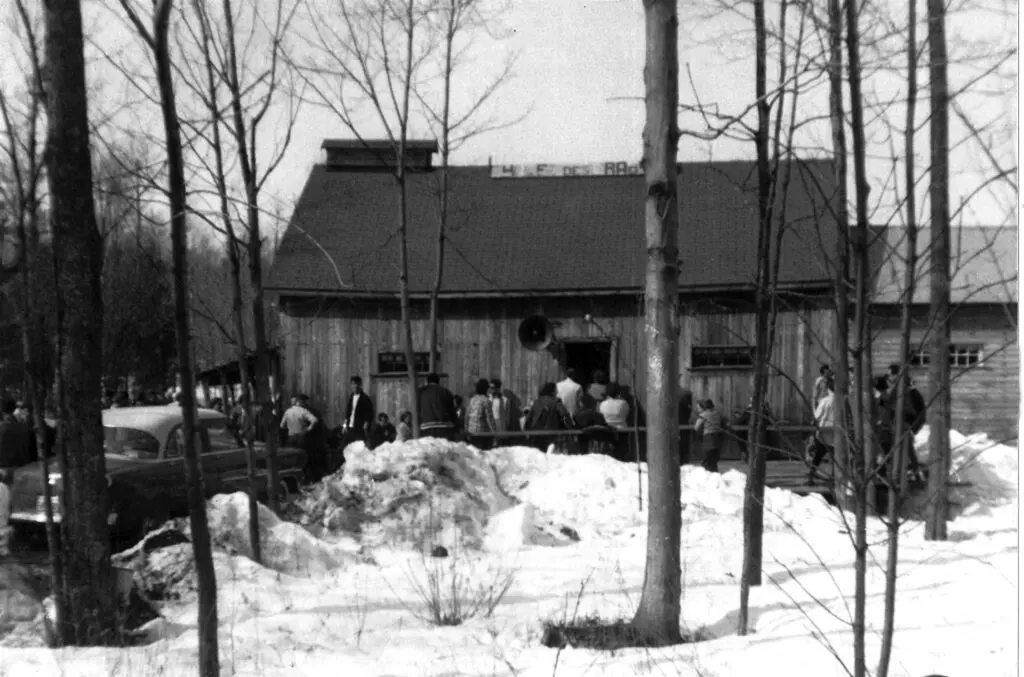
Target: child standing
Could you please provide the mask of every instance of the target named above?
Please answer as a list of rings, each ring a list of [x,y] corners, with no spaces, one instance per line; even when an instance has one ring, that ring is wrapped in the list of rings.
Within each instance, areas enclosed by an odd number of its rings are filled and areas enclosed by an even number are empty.
[[[713,402],[710,398],[698,402],[698,418],[695,425],[695,432],[701,440],[703,459],[702,466],[709,472],[719,473],[718,465],[726,424],[720,412],[716,410]]]

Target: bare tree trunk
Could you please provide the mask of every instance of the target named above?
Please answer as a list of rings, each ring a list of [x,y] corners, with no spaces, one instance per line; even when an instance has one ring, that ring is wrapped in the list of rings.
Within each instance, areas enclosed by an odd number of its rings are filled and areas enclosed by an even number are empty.
[[[850,245],[848,218],[847,173],[847,150],[843,96],[842,16],[840,0],[828,0],[829,40],[830,120],[833,143],[833,161],[836,177],[835,211],[838,228],[834,290],[836,310],[836,334],[834,338],[835,382],[834,394],[836,417],[836,429],[833,434],[834,454],[834,492],[837,503],[842,509],[849,509],[851,496],[850,455],[851,432],[848,418],[849,372],[849,291]]]
[[[747,634],[750,587],[761,585],[763,521],[763,505],[766,477],[766,455],[763,448],[765,428],[762,413],[767,387],[769,313],[772,305],[770,300],[772,223],[771,206],[772,178],[769,161],[770,106],[767,97],[767,36],[764,0],[754,0],[755,42],[755,84],[757,116],[758,122],[755,136],[758,182],[758,212],[759,218],[755,304],[755,335],[754,380],[751,427],[748,431],[748,439],[751,450],[750,467],[744,494],[743,517],[744,538],[743,561],[740,582],[740,605],[738,617],[738,635]]]
[[[81,9],[80,2],[70,1],[45,3],[49,130],[46,158],[60,321],[61,351],[59,355],[59,429],[63,479],[62,546],[64,606],[59,614],[62,624],[59,634],[65,643],[80,645],[107,644],[117,640],[116,606],[107,517],[108,504],[101,410],[97,389],[102,378],[102,296],[101,292],[102,240],[96,222],[93,192]]]
[[[248,225],[248,247],[250,282],[253,290],[252,309],[256,365],[255,397],[260,406],[259,421],[255,424],[264,431],[268,482],[268,508],[279,513],[279,493],[281,484],[278,473],[277,452],[278,445],[277,430],[279,414],[274,403],[276,393],[270,389],[271,362],[266,327],[264,283],[262,269],[262,241],[259,205],[259,185],[256,168],[255,130],[262,113],[251,121],[247,132],[242,109],[242,94],[239,79],[233,8],[230,0],[224,0],[223,4],[228,44],[229,73],[228,77],[237,146],[247,201],[246,209]]]
[[[239,250],[240,244],[236,236],[229,208],[223,153],[220,131],[221,117],[212,57],[210,49],[210,29],[207,16],[199,0],[193,0],[200,25],[206,80],[209,110],[212,120],[212,149],[214,157],[215,182],[219,198],[221,217],[227,236],[227,252],[230,268],[233,318],[240,380],[244,381],[248,373],[248,353],[245,340],[241,261]],[[248,483],[248,506],[249,512],[248,529],[253,561],[261,562],[258,502],[259,491],[254,440],[245,429],[241,433],[246,446],[246,456]],[[248,422],[252,409],[247,389],[243,389],[242,406]]]
[[[436,251],[436,267],[435,278],[430,301],[430,321],[429,358],[430,372],[437,373],[439,296],[443,279],[445,248],[449,201],[449,163],[451,147],[450,139],[451,129],[450,113],[451,86],[453,70],[453,56],[456,9],[453,5],[458,0],[450,0],[446,26],[443,101],[441,128],[442,137],[440,149],[441,155],[440,184],[440,207]]]
[[[194,375],[191,356],[188,285],[187,199],[180,125],[176,104],[169,44],[170,17],[174,0],[160,0],[155,9],[153,31],[150,35],[126,0],[120,0],[136,28],[148,43],[154,54],[166,143],[169,203],[171,212],[171,236],[173,273],[175,286],[174,311],[184,439],[184,461],[188,486],[189,519],[198,584],[198,615],[199,671],[201,677],[215,677],[220,674],[217,627],[218,623],[216,582],[207,517],[204,486],[198,448]]]
[[[420,414],[418,396],[418,387],[410,311],[408,275],[408,245],[407,232],[408,218],[406,162],[405,158],[407,141],[412,81],[415,20],[414,12],[415,4],[414,0],[406,0],[406,52],[402,106],[400,118],[395,178],[397,183],[399,195],[399,280],[401,316],[410,392],[410,409],[412,416],[412,437],[419,437]]]
[[[866,176],[866,147],[862,97],[858,17],[859,9],[857,0],[847,0],[846,8],[850,98],[856,195],[856,283],[855,328],[857,337],[855,354],[857,369],[855,373],[854,414],[860,457],[855,459],[855,598],[853,628],[854,638],[854,677],[864,677],[866,670],[865,635],[866,629],[867,516],[868,507],[871,494],[874,459],[873,412],[871,351],[872,347],[868,290],[871,274],[868,252],[868,196],[870,188]]]
[[[929,429],[929,478],[928,487],[930,502],[926,516],[925,535],[926,540],[946,540],[949,515],[947,485],[951,459],[949,432],[951,425],[950,365],[949,361],[950,267],[949,156],[947,58],[945,31],[945,3],[940,0],[927,0],[928,16],[929,65],[931,116],[930,123],[931,180],[929,189],[931,217],[930,276],[930,302],[929,327],[931,332],[929,373],[930,403],[927,414]]]
[[[645,211],[647,256],[645,302],[645,318],[647,349],[647,439],[649,474],[647,552],[643,587],[638,609],[632,623],[642,639],[659,646],[681,642],[679,623],[681,610],[681,542],[680,465],[678,443],[678,340],[676,312],[678,301],[678,254],[677,147],[679,136],[677,125],[678,95],[678,20],[676,0],[644,0],[646,43],[646,57],[644,75],[646,94],[646,120],[644,134],[644,166],[647,190]]]
[[[245,339],[243,316],[244,308],[242,295],[240,259],[238,249],[239,245],[232,230],[229,237],[228,248],[231,271],[232,301],[232,311],[235,328],[238,366],[242,380],[248,376],[248,357]],[[258,563],[262,562],[259,524],[258,499],[260,484],[257,469],[255,443],[253,435],[247,430],[241,431],[246,448],[246,456],[248,487],[248,508],[249,512],[248,531],[252,552],[252,559]],[[250,419],[252,410],[248,387],[242,391],[242,406],[246,414],[245,421]]]
[[[895,616],[898,569],[900,507],[904,494],[907,458],[906,443],[913,444],[913,432],[905,427],[903,412],[909,392],[908,360],[912,326],[912,312],[915,289],[917,228],[916,209],[915,145],[914,141],[916,105],[918,86],[917,82],[918,50],[916,26],[917,22],[916,0],[909,0],[907,50],[908,65],[906,122],[904,131],[905,151],[905,179],[906,189],[905,208],[907,216],[906,228],[907,256],[904,271],[904,296],[901,310],[900,341],[900,354],[901,369],[897,383],[893,445],[888,464],[890,470],[888,478],[886,575],[884,597],[884,615],[879,662],[875,677],[888,677],[895,629]]]
[[[48,378],[45,367],[46,333],[43,312],[40,308],[40,283],[43,273],[40,251],[39,196],[43,156],[38,127],[40,117],[45,111],[45,89],[42,80],[39,47],[34,26],[23,0],[16,0],[15,4],[27,43],[32,72],[29,81],[33,88],[25,142],[21,144],[16,137],[4,96],[0,91],[0,106],[10,142],[10,168],[17,183],[18,203],[18,237],[22,293],[19,308],[26,391],[32,410],[37,452],[41,472],[46,535],[51,577],[51,591],[57,616],[54,632],[57,645],[64,644],[62,614],[66,610],[60,544],[59,524],[54,521],[53,494],[49,480],[50,470],[47,428],[45,413]],[[22,169],[18,149],[22,144],[27,151],[27,166]],[[48,272],[54,272],[52,258],[46,260]],[[62,468],[57,471],[63,476]]]

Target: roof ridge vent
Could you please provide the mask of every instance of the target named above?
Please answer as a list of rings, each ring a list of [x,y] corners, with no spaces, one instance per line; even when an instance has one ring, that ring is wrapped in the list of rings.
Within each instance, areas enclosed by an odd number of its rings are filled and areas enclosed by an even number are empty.
[[[398,167],[398,144],[387,139],[324,139],[321,148],[326,151],[326,165],[328,169],[347,171],[392,171]],[[436,140],[407,140],[405,144],[405,168],[415,171],[430,171],[432,167],[432,155],[438,151],[438,144]]]

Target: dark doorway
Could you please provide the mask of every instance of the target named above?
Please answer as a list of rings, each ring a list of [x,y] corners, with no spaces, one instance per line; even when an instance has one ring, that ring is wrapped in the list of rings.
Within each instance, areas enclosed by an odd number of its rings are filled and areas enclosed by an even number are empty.
[[[578,378],[584,386],[590,383],[596,370],[604,371],[605,375],[610,376],[612,342],[607,340],[564,340],[563,344],[564,358],[563,369],[575,368]]]

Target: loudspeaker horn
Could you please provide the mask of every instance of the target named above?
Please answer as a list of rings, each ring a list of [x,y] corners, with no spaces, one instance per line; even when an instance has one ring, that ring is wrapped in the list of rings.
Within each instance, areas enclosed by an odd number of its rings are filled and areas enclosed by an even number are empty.
[[[537,351],[547,348],[554,340],[554,333],[552,325],[543,315],[531,315],[522,320],[518,327],[518,337],[521,344],[528,350]]]

